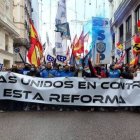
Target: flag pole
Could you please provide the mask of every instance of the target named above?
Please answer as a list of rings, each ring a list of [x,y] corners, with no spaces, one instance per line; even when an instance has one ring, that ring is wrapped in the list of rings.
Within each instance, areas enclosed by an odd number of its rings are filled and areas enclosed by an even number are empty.
[[[18,53],[20,57],[24,64],[25,64],[25,62],[20,52]]]

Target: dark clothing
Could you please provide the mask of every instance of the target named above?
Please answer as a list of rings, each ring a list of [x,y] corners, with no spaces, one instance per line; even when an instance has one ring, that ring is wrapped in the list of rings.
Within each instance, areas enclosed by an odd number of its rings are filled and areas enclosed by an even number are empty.
[[[127,72],[126,71],[122,72],[121,76],[126,79],[133,79],[133,74],[131,72]]]
[[[98,76],[97,75],[97,71],[92,65],[91,61],[88,61],[89,67],[91,74],[90,72],[90,77],[97,78]],[[88,74],[88,76],[89,76],[89,75]]]
[[[28,76],[39,77],[41,77],[39,72],[35,71],[31,71],[27,73]]]
[[[17,73],[21,73],[20,72],[18,69],[14,68],[13,68],[12,67],[11,72]]]
[[[86,76],[84,77],[90,77],[88,78],[92,77],[91,73],[87,73],[87,72],[83,70],[82,75],[82,77]]]

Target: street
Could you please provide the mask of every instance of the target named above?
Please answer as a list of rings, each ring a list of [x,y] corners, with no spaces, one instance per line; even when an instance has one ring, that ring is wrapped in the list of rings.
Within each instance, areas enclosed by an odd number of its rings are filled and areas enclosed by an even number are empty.
[[[140,138],[140,117],[139,113],[129,112],[72,112],[68,111],[63,112],[53,111],[48,111],[44,112],[8,112],[0,113],[0,139],[3,140],[139,140]]]

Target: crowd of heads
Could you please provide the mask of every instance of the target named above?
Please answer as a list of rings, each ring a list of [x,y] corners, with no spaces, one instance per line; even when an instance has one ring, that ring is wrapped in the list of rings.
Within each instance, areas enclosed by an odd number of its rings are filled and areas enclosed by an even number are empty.
[[[100,64],[94,66],[89,62],[88,66],[76,65],[78,66],[71,65],[67,65],[69,64],[63,65],[57,64],[53,65],[52,63],[48,62],[48,63],[40,65],[39,67],[34,66],[36,65],[25,64],[19,65],[15,64],[14,63],[10,69],[3,67],[1,71],[5,71],[12,72],[16,73],[30,76],[35,77],[49,78],[60,77],[80,77],[87,78],[85,77],[92,78],[119,78],[132,79],[137,76],[140,76],[140,67],[139,65],[135,66],[130,66],[127,64],[115,65],[117,64],[105,65]],[[69,109],[72,110],[92,110],[90,111],[97,110],[102,111],[106,110],[110,110],[102,107],[68,107],[56,105],[57,106],[49,105],[34,103],[24,102],[9,100],[0,100],[0,110],[4,111],[23,110],[27,111],[30,110],[60,110],[60,111]],[[133,110],[138,109],[136,108],[132,108]]]
[[[3,67],[1,71],[6,71],[13,72],[21,74],[30,76],[46,78],[61,77],[79,77],[98,78],[118,78],[133,79],[137,74],[140,70],[140,66],[138,65],[134,66],[130,66],[127,64],[123,64],[119,65],[115,64],[105,65],[101,64],[93,66],[89,61],[88,66],[76,65],[77,66],[67,64],[63,65],[59,64],[54,64],[50,62],[48,62],[48,63],[40,65],[39,67],[34,66],[36,65],[30,64],[13,64],[11,68],[9,69],[8,69],[5,67]]]

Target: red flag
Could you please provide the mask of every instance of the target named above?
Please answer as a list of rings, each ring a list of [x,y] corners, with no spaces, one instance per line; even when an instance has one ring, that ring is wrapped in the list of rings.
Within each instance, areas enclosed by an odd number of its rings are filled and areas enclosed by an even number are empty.
[[[137,25],[139,33],[140,31],[140,20],[138,20]]]
[[[136,53],[140,53],[140,36],[136,35],[133,37],[133,53],[138,54]]]
[[[76,34],[74,38],[72,43],[71,44],[71,45],[72,50],[74,46],[77,42],[78,41],[77,34]]]
[[[37,32],[31,20],[30,21],[30,48],[29,48],[27,56],[30,63],[36,65],[34,66],[39,66],[40,64],[41,59],[43,55],[43,49],[42,45],[39,40]]]
[[[117,44],[117,48],[121,50],[123,50],[123,46],[119,41]]]
[[[82,54],[80,53],[84,53],[84,41],[85,35],[84,37],[84,32],[83,30],[79,38],[79,39],[75,45],[74,45],[72,53],[75,57],[77,53]]]
[[[138,58],[140,57],[136,56],[134,59],[133,58],[129,64],[131,66],[136,66],[138,63]]]

